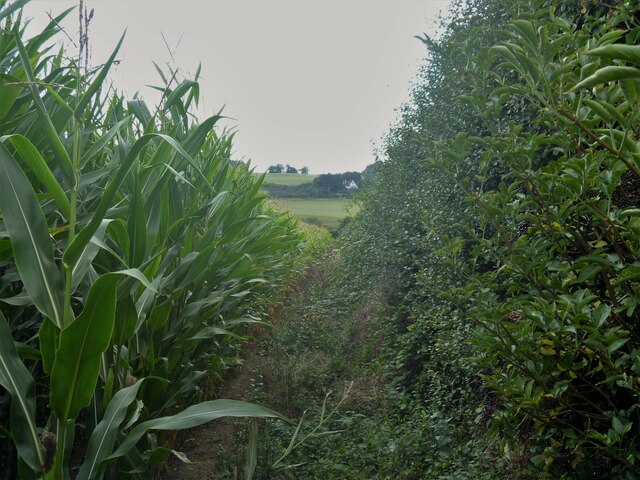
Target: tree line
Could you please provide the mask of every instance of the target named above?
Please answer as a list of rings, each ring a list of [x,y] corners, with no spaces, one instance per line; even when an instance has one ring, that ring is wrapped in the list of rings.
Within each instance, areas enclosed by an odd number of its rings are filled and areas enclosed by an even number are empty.
[[[305,175],[309,173],[309,167],[305,166],[299,169],[295,167],[288,164],[285,165],[281,164],[276,164],[268,167],[267,173],[277,174],[284,173],[297,174],[301,174]]]
[[[264,188],[272,197],[279,198],[334,198],[339,196],[346,197],[352,197],[354,193],[358,191],[362,188],[364,178],[362,173],[354,171],[334,174],[329,173],[316,175],[312,181],[297,185],[285,185],[269,182],[264,183]]]

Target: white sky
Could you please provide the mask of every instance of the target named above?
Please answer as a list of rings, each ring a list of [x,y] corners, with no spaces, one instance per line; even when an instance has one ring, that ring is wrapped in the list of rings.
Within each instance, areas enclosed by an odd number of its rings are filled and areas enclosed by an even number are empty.
[[[312,173],[359,171],[373,161],[373,142],[378,142],[396,117],[396,109],[407,100],[409,87],[426,52],[425,47],[413,35],[434,34],[437,13],[447,10],[448,0],[87,0],[84,5],[96,11],[90,27],[91,63],[95,65],[105,62],[125,28],[127,33],[119,58],[121,62],[111,76],[116,86],[131,95],[137,91],[153,106],[158,99],[147,85],[161,83],[152,63],[171,64],[185,74],[196,72],[198,62],[202,62],[200,117],[205,118],[225,106],[224,114],[235,119],[227,124],[236,130],[234,159],[249,159],[260,172],[275,163],[290,164],[299,168],[306,165]],[[48,22],[47,11],[56,14],[79,2],[63,0],[34,0],[25,8],[34,28],[40,29]],[[77,37],[77,14],[74,10],[63,25],[71,35]],[[161,33],[174,53],[172,60]]]

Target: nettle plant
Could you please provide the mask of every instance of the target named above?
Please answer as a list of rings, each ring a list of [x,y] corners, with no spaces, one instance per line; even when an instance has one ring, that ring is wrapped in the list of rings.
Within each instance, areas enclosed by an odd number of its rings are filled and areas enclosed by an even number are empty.
[[[64,49],[54,54],[48,46],[67,10],[38,35],[26,40],[19,8],[24,2],[0,1],[0,387],[0,442],[9,475],[25,478],[68,478],[70,468],[77,479],[149,475],[150,466],[171,454],[154,431],[185,429],[224,415],[282,417],[273,411],[241,402],[214,400],[182,409],[196,398],[199,381],[234,363],[249,326],[260,321],[260,302],[289,272],[290,259],[297,250],[300,236],[292,219],[269,208],[249,165],[232,166],[230,156],[232,136],[214,130],[219,114],[198,123],[189,112],[199,95],[198,79],[178,82],[161,74],[163,101],[153,113],[140,98],[127,102],[104,83],[123,39],[103,66],[86,72],[80,57],[69,60]]]
[[[612,6],[597,5],[592,16],[585,15],[583,28],[544,9],[529,18],[515,21],[503,34],[504,40],[490,49],[497,66],[499,86],[490,95],[474,99],[484,111],[491,136],[480,138],[460,135],[441,161],[459,169],[478,148],[486,174],[462,181],[485,224],[475,250],[476,257],[496,266],[489,272],[476,276],[466,291],[470,317],[481,327],[478,339],[488,386],[497,392],[500,406],[493,414],[493,432],[500,433],[507,456],[525,458],[542,476],[555,477],[598,471],[625,473],[631,479],[640,469],[640,330],[639,326],[640,237],[640,26],[638,5],[628,1]],[[493,161],[508,168],[498,187],[486,188]],[[534,113],[529,124],[514,122],[509,110],[519,105]]]

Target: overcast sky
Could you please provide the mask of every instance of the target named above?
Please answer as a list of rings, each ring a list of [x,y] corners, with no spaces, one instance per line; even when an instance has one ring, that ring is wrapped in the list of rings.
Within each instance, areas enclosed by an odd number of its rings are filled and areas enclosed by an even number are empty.
[[[85,6],[96,11],[90,26],[91,63],[95,65],[105,62],[125,28],[127,35],[112,77],[116,86],[130,95],[138,91],[152,105],[158,99],[146,85],[161,83],[151,60],[161,65],[171,64],[186,75],[195,72],[198,62],[202,62],[200,117],[209,116],[225,106],[224,114],[235,119],[228,124],[236,130],[234,158],[250,159],[258,171],[265,171],[268,165],[278,163],[309,167],[312,174],[362,169],[373,161],[373,143],[377,143],[396,117],[396,109],[408,99],[408,89],[425,55],[425,47],[413,36],[436,31],[435,20],[439,12],[445,12],[450,0],[85,0]],[[25,10],[35,28],[41,28],[48,22],[47,11],[55,14],[79,2],[62,0],[32,0]],[[72,12],[64,25],[77,38],[77,13]]]

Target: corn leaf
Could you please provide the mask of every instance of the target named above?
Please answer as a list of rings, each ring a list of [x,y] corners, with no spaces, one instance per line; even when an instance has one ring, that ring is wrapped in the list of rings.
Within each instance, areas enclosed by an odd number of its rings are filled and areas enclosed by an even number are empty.
[[[0,144],[0,209],[11,240],[16,263],[21,279],[35,306],[46,316],[52,319],[57,326],[61,329],[63,310],[63,280],[54,260],[52,246],[46,221],[32,187],[25,175],[4,146]]]
[[[87,90],[82,96],[78,102],[74,114],[76,118],[82,118],[85,109],[93,97],[101,87],[107,75],[109,70],[113,64],[116,56],[123,42],[126,32],[121,37],[116,47],[109,58],[91,84]]]
[[[22,92],[24,87],[16,84],[20,81],[18,78],[5,74],[0,74],[0,119],[6,115],[19,97]],[[10,83],[14,85],[3,85],[6,83]]]
[[[133,385],[118,391],[109,403],[102,419],[93,432],[89,441],[87,448],[87,454],[77,477],[78,480],[90,480],[95,478],[99,478],[101,472],[100,467],[102,461],[108,457],[112,452],[120,426],[126,417],[129,405],[135,400],[142,381],[142,379]]]
[[[131,124],[132,116],[128,116],[113,125],[107,132],[100,136],[100,137],[87,151],[83,153],[81,164],[84,165],[97,154],[103,151],[103,150],[109,143],[121,130],[123,126]]]
[[[177,104],[182,96],[189,90],[198,86],[197,82],[189,80],[185,80],[177,86],[175,90],[170,93],[165,104],[165,109],[169,109],[173,106]]]
[[[209,326],[202,329],[196,334],[189,338],[189,340],[202,340],[214,338],[217,336],[229,336],[233,338],[241,339],[242,337],[222,328],[213,326]]]
[[[218,114],[210,117],[205,120],[192,131],[184,141],[182,145],[186,152],[192,155],[196,155],[200,150],[206,139],[217,122],[219,120],[224,117]]]
[[[35,421],[36,404],[35,399],[35,381],[20,359],[16,350],[11,331],[4,316],[0,311],[0,384],[11,396],[10,416],[11,420],[11,431],[19,454],[22,459],[33,471],[37,476],[42,470],[43,459]]]
[[[145,131],[150,124],[152,119],[152,116],[146,104],[143,100],[139,99],[134,99],[127,102],[128,109],[132,112],[135,117],[139,120],[145,129]]]
[[[49,376],[55,359],[55,353],[57,349],[58,341],[58,334],[59,330],[49,318],[45,318],[42,323],[39,330],[38,337],[43,369]]]
[[[20,9],[27,4],[29,0],[18,0],[0,9],[0,20],[8,16],[15,11]]]
[[[72,270],[72,290],[76,289],[86,274],[89,270],[94,259],[100,250],[105,233],[112,220],[103,220],[99,226],[90,242],[86,245],[81,254],[79,259]]]
[[[136,181],[130,202],[127,223],[127,228],[129,235],[130,245],[128,261],[129,265],[138,266],[144,261],[147,247],[147,237],[146,218],[140,185],[136,176]]]
[[[59,342],[51,374],[50,406],[60,420],[65,420],[76,417],[80,410],[88,405],[96,387],[102,353],[109,347],[115,319],[116,289],[118,275],[108,274],[99,278],[90,289],[84,310],[76,320],[61,331]]]
[[[69,200],[53,174],[39,152],[29,139],[21,135],[16,134],[0,137],[0,142],[10,141],[34,175],[44,186],[65,215],[68,216],[70,211],[70,205]]]
[[[251,423],[249,434],[248,443],[246,449],[244,477],[245,480],[251,480],[254,476],[257,465],[258,425],[257,421],[254,419]]]
[[[118,169],[115,176],[111,180],[107,186],[95,211],[89,223],[78,233],[73,242],[67,246],[63,256],[63,262],[68,266],[73,267],[79,259],[84,249],[95,233],[104,218],[107,211],[112,205],[112,201],[124,179],[143,149],[152,138],[150,135],[144,135],[135,143]]]
[[[181,430],[191,428],[225,416],[236,417],[275,418],[288,421],[285,417],[274,411],[258,405],[240,401],[220,399],[201,403],[190,407],[175,415],[150,420],[139,425],[132,430],[122,442],[120,446],[106,461],[112,461],[124,455],[135,446],[140,439],[150,430]]]
[[[152,138],[159,138],[165,141],[177,151],[183,157],[188,161],[198,174],[208,182],[195,162],[176,140],[167,135],[151,133],[141,136],[132,147],[113,178],[109,183],[91,220],[79,233],[65,251],[63,257],[63,261],[66,266],[73,267],[78,260],[84,248],[91,238],[104,218],[107,211],[112,205],[112,201],[121,184],[136,160],[143,149]]]
[[[68,153],[64,147],[61,141],[36,87],[36,82],[31,65],[29,57],[17,31],[15,38],[21,60],[24,67],[27,78],[30,84],[30,88],[37,112],[47,137],[60,168],[71,185],[75,185],[76,181],[75,173]]]

